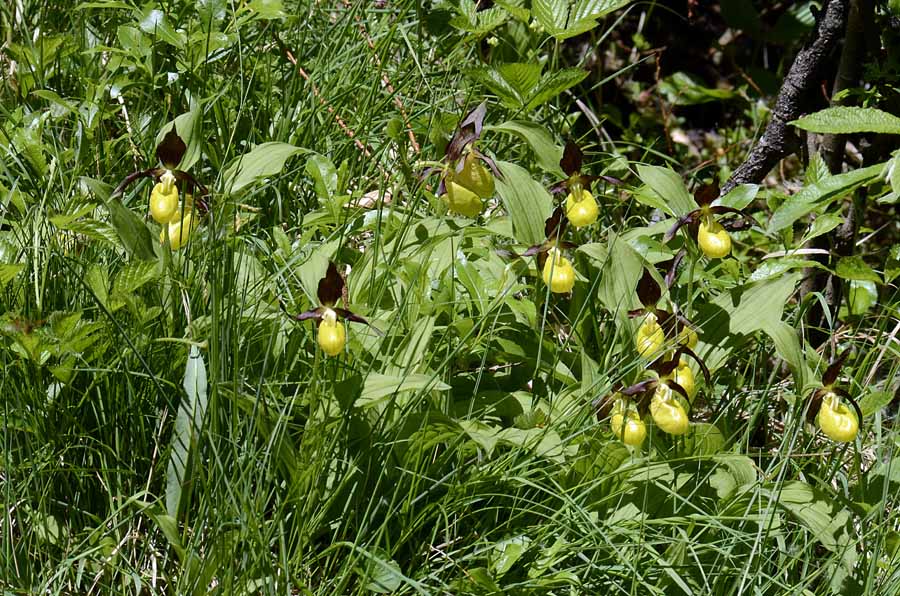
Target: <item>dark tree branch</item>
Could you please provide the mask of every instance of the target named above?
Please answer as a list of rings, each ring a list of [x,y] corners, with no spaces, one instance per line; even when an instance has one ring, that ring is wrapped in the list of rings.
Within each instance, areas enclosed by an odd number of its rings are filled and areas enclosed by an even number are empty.
[[[725,194],[738,185],[746,183],[759,183],[778,162],[791,153],[797,145],[797,137],[787,124],[801,115],[804,107],[802,99],[817,83],[819,74],[838,41],[844,34],[848,10],[848,0],[828,0],[818,17],[812,40],[798,53],[782,85],[769,122],[759,142],[744,162],[733,174],[720,191]]]

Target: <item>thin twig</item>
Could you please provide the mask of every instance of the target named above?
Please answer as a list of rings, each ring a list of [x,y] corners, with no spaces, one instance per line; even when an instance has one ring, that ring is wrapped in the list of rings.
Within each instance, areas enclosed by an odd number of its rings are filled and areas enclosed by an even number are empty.
[[[723,196],[739,184],[760,182],[778,162],[789,154],[797,143],[796,135],[788,128],[788,123],[800,115],[804,107],[803,96],[818,84],[819,73],[831,54],[833,48],[844,33],[848,10],[848,0],[829,0],[819,16],[811,42],[798,53],[780,89],[770,120],[760,141],[721,189]]]

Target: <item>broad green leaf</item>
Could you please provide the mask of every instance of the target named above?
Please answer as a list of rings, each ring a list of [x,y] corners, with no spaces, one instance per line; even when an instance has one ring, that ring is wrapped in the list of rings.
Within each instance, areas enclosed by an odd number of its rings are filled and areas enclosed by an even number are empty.
[[[783,321],[777,321],[767,320],[762,329],[773,341],[777,355],[788,364],[794,376],[795,386],[803,388],[812,377],[813,373],[804,357],[800,338],[796,330],[789,324]]]
[[[806,131],[819,133],[834,134],[849,134],[867,132],[891,134],[900,134],[900,118],[887,112],[874,108],[843,106],[834,106],[800,118],[789,123]]]
[[[568,0],[533,0],[532,5],[532,14],[537,21],[545,30],[549,34],[553,36],[564,34],[568,18],[569,6]]]
[[[4,264],[0,265],[0,288],[5,286],[16,277],[20,271],[24,268],[24,264],[18,263],[20,264]]]
[[[92,219],[85,219],[70,222],[59,227],[74,234],[78,234],[94,240],[106,242],[114,246],[119,246],[119,238],[114,227],[108,223]]]
[[[851,517],[850,512],[835,501],[829,498],[822,492],[801,481],[789,481],[784,483],[780,491],[772,490],[773,502],[790,513],[811,532],[814,538],[830,551],[834,552],[839,549],[841,541],[847,531],[846,526]]]
[[[177,48],[182,47],[182,39],[169,23],[164,12],[160,9],[148,7],[139,17],[138,26],[145,34],[155,37]]]
[[[198,105],[194,105],[190,111],[180,115],[162,127],[156,138],[156,144],[161,143],[166,134],[174,127],[180,138],[186,143],[186,151],[178,165],[178,169],[188,171],[200,158],[202,151],[202,111]]]
[[[589,71],[579,68],[565,68],[557,71],[543,78],[528,100],[525,109],[532,110],[537,107],[556,97],[564,91],[578,84],[587,77]]]
[[[499,161],[497,165],[502,175],[496,182],[496,188],[505,208],[512,220],[514,234],[517,241],[527,246],[538,244],[545,240],[544,223],[552,211],[552,199],[546,189],[538,182],[533,179],[527,170],[513,163]]]
[[[563,147],[556,144],[550,133],[542,126],[533,122],[512,120],[495,126],[485,126],[485,130],[503,132],[517,136],[526,141],[533,151],[538,166],[545,171],[561,179],[566,176],[559,165],[563,152]]]
[[[741,210],[745,208],[756,198],[760,186],[756,184],[742,184],[737,186],[725,195],[713,201],[712,205],[719,205],[733,208]]]
[[[848,280],[865,281],[869,281],[877,283],[881,283],[881,277],[866,264],[862,257],[856,256],[846,256],[840,258],[835,268],[835,272],[838,277]]]
[[[183,502],[184,491],[191,481],[190,465],[192,454],[198,443],[207,407],[207,375],[204,361],[198,346],[190,346],[183,384],[185,394],[179,405],[170,447],[170,454],[166,476],[166,509],[169,516],[177,518]]]
[[[831,231],[843,223],[844,219],[839,214],[829,213],[825,213],[816,217],[808,231],[799,244],[804,245],[814,238],[824,235]]]
[[[774,258],[763,261],[754,271],[748,279],[749,282],[756,282],[771,278],[780,276],[788,271],[810,267],[823,267],[820,263],[806,259],[787,257],[782,258]]]
[[[537,21],[547,32],[558,40],[562,40],[577,36],[590,30],[597,26],[597,19],[628,4],[631,0],[581,0],[574,2],[567,0],[533,0],[532,5],[532,13]]]
[[[719,367],[725,362],[730,352],[742,342],[742,336],[752,335],[756,331],[777,329],[781,322],[783,309],[802,276],[802,272],[794,271],[775,278],[734,288],[721,294],[705,305],[698,307],[698,313],[694,320],[702,328],[701,341],[696,350],[704,359],[711,370]]]
[[[326,157],[318,154],[313,154],[308,157],[306,162],[305,169],[308,175],[313,179],[315,191],[320,200],[327,201],[337,192],[338,182],[338,175],[337,170],[332,161]]]
[[[494,68],[487,67],[467,69],[464,73],[496,95],[504,106],[515,109],[519,109],[525,101],[510,84]]]
[[[858,186],[870,183],[880,176],[884,164],[877,164],[868,167],[833,176],[812,185],[805,187],[796,194],[790,197],[776,209],[769,223],[768,230],[769,234],[777,232],[790,226],[800,218],[817,209],[824,208],[832,202],[850,193]]]
[[[721,432],[715,425],[703,422],[695,422],[690,425],[689,431],[684,437],[684,447],[687,452],[693,455],[711,455],[721,451],[725,443],[724,437]]]
[[[676,72],[661,81],[659,87],[669,101],[675,105],[694,105],[730,99],[736,95],[732,89],[707,88],[693,75],[683,72]]]
[[[873,281],[867,280],[851,280],[849,289],[848,302],[850,314],[857,315],[865,314],[869,309],[877,303],[878,297],[878,293],[876,285]]]
[[[246,9],[251,10],[256,18],[265,19],[274,19],[286,16],[283,8],[283,4],[282,0],[253,0],[246,5]]]
[[[233,160],[226,169],[223,175],[224,182],[223,187],[227,193],[236,193],[255,182],[260,178],[277,174],[282,170],[287,160],[295,155],[308,152],[309,150],[280,142],[267,142],[254,147],[247,153]]]
[[[698,208],[694,199],[688,191],[683,181],[679,175],[670,169],[657,166],[638,164],[637,169],[638,176],[643,183],[659,196],[666,212],[675,216],[681,216]]]
[[[636,293],[637,283],[643,273],[643,259],[622,237],[611,233],[605,246],[601,244],[584,245],[578,249],[596,261],[601,272],[598,290],[598,297],[605,308],[619,317],[624,317],[628,311],[640,307]]]
[[[355,405],[362,408],[371,407],[379,403],[385,398],[397,393],[413,391],[417,392],[425,390],[432,391],[444,391],[449,390],[450,386],[442,382],[433,375],[420,374],[402,375],[386,375],[378,373],[369,373],[365,380],[363,388]]]
[[[110,216],[111,222],[124,246],[129,253],[137,258],[145,260],[155,260],[156,256],[153,246],[153,240],[149,229],[143,220],[117,200],[114,199],[106,203]]]
[[[873,415],[874,413],[887,406],[893,401],[893,395],[890,391],[870,391],[863,396],[859,401],[859,405],[863,415],[867,417]]]
[[[360,569],[363,580],[367,580],[366,589],[371,592],[383,594],[395,593],[407,578],[403,574],[398,563],[392,559],[385,550],[375,547],[364,551],[366,564],[364,571]]]
[[[500,578],[508,572],[522,556],[526,551],[531,541],[527,536],[520,535],[497,542],[493,547],[492,555],[490,558],[490,569],[492,570],[494,577]]]
[[[135,261],[125,266],[117,275],[113,287],[113,296],[124,296],[132,293],[141,287],[158,278],[160,274],[158,262],[150,261]]]
[[[535,63],[506,63],[496,66],[496,70],[500,75],[515,92],[517,96],[523,100],[532,96],[534,90],[541,78],[542,65]]]

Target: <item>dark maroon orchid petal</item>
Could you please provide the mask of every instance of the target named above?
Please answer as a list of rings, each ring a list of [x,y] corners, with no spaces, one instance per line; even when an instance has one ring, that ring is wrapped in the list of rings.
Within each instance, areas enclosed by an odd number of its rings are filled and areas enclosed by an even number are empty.
[[[645,268],[642,276],[638,282],[636,290],[639,300],[644,307],[654,307],[661,298],[661,289],[649,270]]]
[[[344,280],[333,262],[330,262],[325,276],[320,280],[317,290],[317,296],[321,306],[332,306],[342,297],[344,288]]]
[[[115,198],[121,195],[128,186],[138,179],[149,177],[157,177],[161,174],[156,168],[131,173],[115,188],[109,198]]]
[[[504,258],[511,259],[516,259],[526,255],[520,255],[512,250],[500,248],[501,249],[495,249],[495,253],[500,256]]]
[[[503,177],[494,159],[487,155],[477,150],[474,150],[475,155],[485,163],[490,169],[494,176],[498,179],[503,180]]]
[[[568,220],[562,208],[563,207],[557,207],[545,222],[545,235],[548,241],[554,239],[561,237],[564,233],[568,223]]]
[[[610,184],[616,186],[620,186],[625,183],[621,180],[612,176],[602,175],[592,176],[589,178],[597,179],[601,179]]]
[[[321,320],[323,316],[323,308],[319,308],[307,311],[292,316],[296,321],[300,322],[311,319]]]
[[[445,153],[446,159],[450,162],[456,162],[461,156],[466,147],[479,138],[481,134],[483,126],[483,121],[486,115],[487,102],[483,102],[463,119],[460,123],[456,132],[448,145]]]
[[[695,223],[700,218],[700,210],[698,209],[688,213],[688,214],[681,216],[676,222],[666,233],[663,238],[663,242],[667,243],[671,240],[681,227],[688,224]]]
[[[583,154],[578,145],[570,141],[565,144],[564,152],[559,164],[564,173],[568,176],[578,173],[581,169],[583,161]]]
[[[651,367],[662,377],[670,375],[677,367],[679,363],[678,358],[673,358],[669,360],[659,360]]]
[[[373,325],[365,318],[346,309],[337,308],[333,309],[339,318],[345,319],[351,322],[361,323],[366,325],[374,331],[378,335],[383,337],[385,333]]]
[[[549,250],[549,246],[546,246],[546,242],[545,244],[531,246],[524,252],[523,252],[521,256],[526,257],[532,256],[543,252],[547,252]]]
[[[185,153],[187,148],[185,143],[178,134],[174,124],[172,129],[165,135],[161,143],[157,146],[156,155],[165,168],[171,170],[175,170],[180,162]]]
[[[658,323],[662,326],[667,325],[672,315],[668,312],[660,309],[656,309],[652,311],[656,318]]]
[[[667,288],[671,288],[677,275],[677,270],[686,254],[686,249],[682,248],[676,255],[674,258],[667,262],[669,266],[664,278]]]
[[[753,217],[741,210],[735,208],[723,206],[716,206],[708,208],[710,212],[717,215],[726,214],[735,214],[739,216],[739,220],[734,221],[743,221],[744,223],[740,229],[743,229],[744,227],[759,226],[758,222]],[[733,223],[734,229],[738,229]]]
[[[562,193],[567,191],[568,187],[568,180],[564,180],[559,182],[558,182],[553,185],[548,189],[551,194],[557,194]]]
[[[547,260],[547,250],[542,247],[537,253],[536,257],[538,268],[538,272],[542,272]]]
[[[863,415],[860,407],[856,400],[845,390],[842,388],[832,388],[833,392],[851,404],[855,411],[857,418],[858,423],[862,425]]]
[[[641,317],[647,314],[647,310],[643,308],[631,310],[627,312],[628,318],[634,318]]]
[[[672,380],[665,381],[670,388],[677,392],[689,402],[690,402],[690,397],[685,389],[681,385],[676,382]]]
[[[708,205],[717,198],[719,197],[720,191],[718,180],[713,180],[713,183],[702,185],[695,190],[694,194],[694,198],[697,204],[702,207],[703,206]]]
[[[682,354],[690,356],[699,366],[706,382],[708,386],[710,383],[710,371],[705,363],[692,349],[686,346],[680,346],[676,352],[675,360],[679,360]]]
[[[635,384],[621,390],[621,394],[625,396],[631,396],[650,391],[656,388],[659,383],[658,379],[649,379]]]
[[[815,424],[817,416],[821,408],[822,399],[827,392],[821,388],[814,391],[814,392],[810,398],[806,411],[806,419],[808,423]]]
[[[831,362],[821,378],[822,383],[825,387],[829,387],[833,385],[837,379],[845,362],[850,350],[848,349],[842,353],[833,361]]]
[[[617,399],[618,399],[616,389],[610,393],[600,398],[595,399],[592,403],[592,406],[596,413],[598,421],[600,421],[608,417]]]
[[[206,187],[202,184],[190,173],[179,170],[175,170],[173,173],[174,177],[180,182],[185,183],[186,189],[188,191],[195,195],[202,196],[207,196],[209,193]]]

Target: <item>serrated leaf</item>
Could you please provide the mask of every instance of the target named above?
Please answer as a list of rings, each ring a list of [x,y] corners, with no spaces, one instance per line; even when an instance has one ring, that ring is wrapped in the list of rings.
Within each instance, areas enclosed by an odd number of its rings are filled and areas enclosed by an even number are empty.
[[[0,287],[5,287],[9,282],[13,280],[24,267],[24,264],[2,264],[0,267]]]
[[[547,33],[554,36],[564,33],[568,17],[569,7],[569,2],[566,0],[533,0],[532,5],[532,13],[534,17]]]
[[[558,165],[563,152],[562,146],[556,144],[550,133],[542,126],[533,122],[521,121],[508,121],[498,125],[484,127],[488,130],[502,132],[515,135],[526,141],[533,151],[538,165],[541,169],[562,179],[564,174]]]
[[[308,150],[290,144],[279,142],[268,142],[257,145],[245,154],[233,160],[226,169],[223,175],[224,182],[223,187],[227,193],[237,193],[261,178],[274,175],[280,173],[288,159],[295,155],[308,152]]]
[[[119,238],[113,226],[108,223],[92,219],[86,219],[68,223],[63,229],[86,237],[91,239],[109,243],[114,246],[119,246]]]
[[[697,204],[679,175],[670,169],[662,167],[637,164],[637,171],[639,179],[660,198],[665,211],[671,215],[682,216],[698,208]]]
[[[591,30],[598,25],[597,20],[605,15],[630,3],[630,0],[581,0],[574,3],[567,0],[534,0],[532,4],[532,13],[537,21],[547,32],[558,40],[562,40],[576,36]]]
[[[835,272],[837,276],[847,280],[870,281],[877,283],[881,283],[881,277],[867,265],[861,257],[857,256],[848,256],[840,258],[835,268]]]
[[[185,395],[179,405],[172,438],[166,476],[166,508],[169,516],[177,518],[181,508],[184,490],[190,483],[190,464],[192,452],[197,446],[207,408],[207,375],[204,360],[197,346],[190,346],[183,384]]]
[[[486,67],[469,69],[466,72],[467,75],[496,95],[500,99],[501,103],[507,107],[517,109],[521,107],[523,103],[523,99],[519,96],[515,90],[497,71],[492,68]]]
[[[578,68],[566,68],[555,72],[547,76],[542,79],[525,106],[527,110],[531,110],[556,97],[564,91],[576,85],[586,78],[588,74],[586,70]]]
[[[843,106],[836,106],[825,109],[790,122],[790,124],[807,131],[819,133],[834,134],[847,134],[867,132],[890,134],[900,134],[900,118],[887,112],[874,108]]]
[[[496,163],[503,177],[496,181],[496,188],[506,210],[512,221],[514,234],[517,241],[527,246],[537,245],[544,240],[544,222],[550,216],[552,209],[552,199],[544,187],[532,178],[528,171],[515,164],[503,161]]]
[[[848,194],[859,186],[870,183],[880,176],[883,168],[882,163],[833,176],[805,188],[790,197],[774,211],[768,227],[768,233],[774,233],[786,228],[802,217],[817,209],[825,207],[834,201]]]
[[[121,297],[132,293],[141,287],[158,278],[160,274],[158,263],[150,261],[137,261],[128,264],[119,272],[115,279],[113,287],[113,297]]]
[[[542,68],[541,65],[534,63],[505,63],[496,67],[497,72],[516,93],[521,98],[526,98],[531,96],[534,89],[540,80]]]

